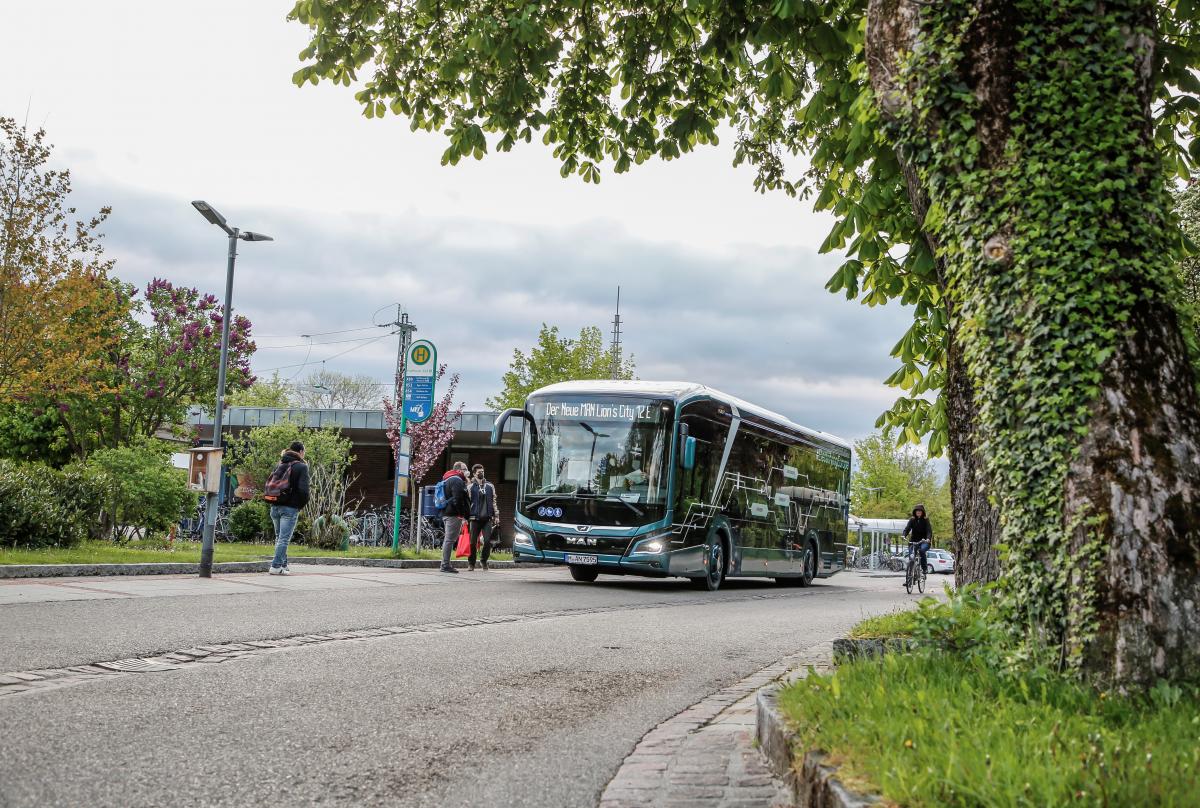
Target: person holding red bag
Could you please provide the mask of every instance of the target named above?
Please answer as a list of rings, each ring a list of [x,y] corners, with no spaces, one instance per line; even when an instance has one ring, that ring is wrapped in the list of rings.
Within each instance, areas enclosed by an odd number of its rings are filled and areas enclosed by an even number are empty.
[[[451,563],[452,555],[455,551],[460,535],[470,515],[470,502],[467,490],[467,465],[459,460],[443,477],[443,489],[445,493],[446,504],[442,512],[444,531],[444,538],[440,571],[450,573],[458,573]]]

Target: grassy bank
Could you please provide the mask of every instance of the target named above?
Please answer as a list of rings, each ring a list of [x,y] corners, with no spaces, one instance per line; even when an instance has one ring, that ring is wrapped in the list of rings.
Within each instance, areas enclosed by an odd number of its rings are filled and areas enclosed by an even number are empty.
[[[1012,672],[977,646],[970,652],[925,651],[846,663],[830,676],[811,676],[784,690],[780,703],[808,749],[826,749],[840,766],[843,779],[859,789],[881,793],[888,803],[909,806],[981,806],[1112,805],[1195,806],[1200,789],[1200,691],[1161,683],[1149,693],[1121,696],[1046,671]],[[891,615],[873,620],[858,632],[864,636],[928,636],[928,607],[915,616]],[[962,622],[949,635],[963,637]]]
[[[89,541],[72,548],[18,549],[0,548],[0,564],[76,564],[174,562],[199,562],[200,542],[182,541],[169,546],[157,542],[151,543],[132,542],[123,546],[104,541]],[[324,550],[293,543],[289,549],[290,556],[308,556],[364,558],[439,559],[441,551],[424,549],[419,552],[402,548],[399,554],[393,554],[390,547],[352,547],[347,550]],[[215,561],[255,561],[270,558],[274,545],[231,542],[218,542],[215,548]],[[497,553],[492,556],[497,560],[511,560],[511,554]]]

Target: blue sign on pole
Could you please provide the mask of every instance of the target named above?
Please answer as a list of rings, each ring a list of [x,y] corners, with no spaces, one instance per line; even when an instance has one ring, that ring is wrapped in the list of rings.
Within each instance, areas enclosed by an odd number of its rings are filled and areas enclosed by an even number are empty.
[[[403,416],[408,422],[418,423],[427,420],[433,412],[436,376],[436,350],[432,343],[427,340],[420,340],[413,343],[409,348],[403,387]]]

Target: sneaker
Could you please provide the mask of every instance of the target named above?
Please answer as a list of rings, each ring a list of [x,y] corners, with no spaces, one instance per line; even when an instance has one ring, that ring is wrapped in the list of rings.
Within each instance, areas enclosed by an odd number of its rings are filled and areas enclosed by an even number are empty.
[[[441,572],[458,574],[458,570],[452,566],[442,566],[440,569]]]
[[[481,567],[483,571],[489,571],[488,561],[484,561],[482,562],[481,563]]]
[[[283,568],[271,566],[268,571],[270,575],[278,575],[283,574]]]
[[[477,566],[473,563],[469,565],[468,570],[468,571],[473,572],[475,571],[476,567]]]
[[[291,573],[289,568],[287,567],[283,567],[282,569],[281,567],[279,574],[282,575],[290,575]]]

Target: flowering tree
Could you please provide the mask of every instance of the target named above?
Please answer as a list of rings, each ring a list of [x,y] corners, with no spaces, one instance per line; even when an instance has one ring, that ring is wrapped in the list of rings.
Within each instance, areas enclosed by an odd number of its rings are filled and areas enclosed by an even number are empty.
[[[453,438],[455,430],[452,425],[461,416],[466,404],[459,402],[457,409],[453,409],[453,399],[460,380],[459,373],[451,375],[446,393],[436,404],[429,418],[408,428],[412,446],[410,466],[410,478],[418,483],[442,454]],[[398,455],[400,450],[401,422],[400,413],[390,400],[384,399],[383,404],[387,436],[394,452]],[[439,382],[446,374],[447,366],[443,363],[438,369],[436,378]]]
[[[118,348],[111,358],[106,386],[113,391],[57,402],[75,454],[82,456],[98,446],[117,447],[138,436],[153,436],[158,430],[182,424],[188,407],[199,402],[213,409],[219,368],[222,313],[215,296],[190,287],[177,287],[167,280],[156,278],[147,285],[139,301],[133,288],[126,287],[132,304]],[[225,389],[232,391],[245,389],[254,382],[249,363],[255,347],[250,335],[251,323],[245,316],[235,315],[231,324]]]

